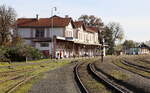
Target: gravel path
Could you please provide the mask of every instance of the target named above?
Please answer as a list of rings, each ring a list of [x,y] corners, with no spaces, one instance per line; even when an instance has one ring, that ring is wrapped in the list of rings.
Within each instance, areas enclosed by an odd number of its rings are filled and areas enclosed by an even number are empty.
[[[144,78],[138,75],[132,73],[123,69],[122,69],[111,63],[111,60],[106,58],[104,62],[100,64],[101,63],[96,63],[96,67],[100,68],[102,70],[107,73],[111,73],[112,70],[119,70],[123,72],[123,73],[131,76],[132,77],[127,80],[123,80],[123,82],[125,82],[131,85],[136,87],[137,89],[141,89],[146,93],[150,93],[150,79]]]
[[[80,91],[78,87],[75,82],[74,77],[73,69],[76,64],[77,63],[70,63],[72,64],[65,65],[65,66],[55,70],[47,72],[47,73],[43,78],[42,80],[37,83],[38,84],[33,85],[32,89],[28,92],[31,93],[80,93]]]

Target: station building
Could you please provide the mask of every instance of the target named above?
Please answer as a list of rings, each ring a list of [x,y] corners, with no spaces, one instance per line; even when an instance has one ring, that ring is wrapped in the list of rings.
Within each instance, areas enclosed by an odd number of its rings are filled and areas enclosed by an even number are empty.
[[[60,17],[55,15],[49,18],[38,18],[38,16],[35,18],[19,18],[17,21],[17,32],[16,32],[20,37],[24,39],[26,44],[30,45],[38,49],[44,53],[45,55],[54,57],[55,58],[65,58],[79,56],[77,57],[84,56],[88,56],[93,57],[91,56],[96,56],[100,55],[99,48],[100,50],[101,45],[98,40],[98,33],[101,30],[95,27],[86,27],[83,21],[73,21],[72,18],[68,17]]]

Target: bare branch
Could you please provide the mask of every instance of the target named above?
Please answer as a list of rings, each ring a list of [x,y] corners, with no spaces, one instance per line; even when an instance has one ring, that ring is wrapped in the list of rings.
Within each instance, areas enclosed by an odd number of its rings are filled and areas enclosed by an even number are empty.
[[[14,9],[10,7],[6,7],[5,5],[1,5],[0,8],[0,45],[4,45],[8,42],[9,42],[11,36],[10,33],[11,35],[10,30],[11,30],[15,28],[14,25],[15,27],[16,17],[16,13]]]

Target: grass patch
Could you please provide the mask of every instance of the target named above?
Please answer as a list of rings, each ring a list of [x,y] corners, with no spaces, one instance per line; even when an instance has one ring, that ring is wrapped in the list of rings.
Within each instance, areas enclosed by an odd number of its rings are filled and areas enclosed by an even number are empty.
[[[87,70],[87,68],[85,64],[84,66],[80,67],[79,68],[79,75],[81,80],[85,86],[89,91],[91,93],[113,93],[108,89],[107,88],[107,87],[100,82],[96,80],[91,76]],[[96,60],[94,59],[95,60],[91,59],[87,61],[89,62],[93,62]]]
[[[11,93],[28,93],[31,88],[32,88],[33,84],[37,83],[41,78],[42,76],[42,74],[38,76],[33,78],[29,81],[22,85],[16,90],[13,92]]]
[[[3,68],[0,68],[0,81],[6,80],[8,80],[2,83],[0,83],[0,93],[4,93],[14,86],[15,84],[19,82],[23,79],[28,78],[28,77],[36,75],[36,76],[38,76],[33,79],[29,81],[22,85],[13,92],[14,93],[28,93],[28,92],[32,86],[34,84],[42,77],[40,76],[45,74],[44,73],[50,70],[52,70],[60,67],[70,63],[70,62],[75,60],[84,61],[89,59],[85,58],[80,58],[78,59],[66,59],[54,60],[46,59],[34,61],[26,62],[28,63],[23,62],[17,63],[19,62],[11,63],[13,64],[3,63],[5,64],[1,63],[0,62],[1,66],[12,66],[12,68],[11,69],[7,67]],[[23,75],[23,77],[21,77],[11,80],[12,79],[9,79],[13,77],[17,75]]]
[[[70,60],[57,60],[54,62],[43,62],[39,64],[25,65],[21,65],[17,66],[12,69],[6,68],[1,68],[0,71],[0,80],[7,80],[6,82],[0,83],[0,93],[4,93],[8,90],[13,86],[17,83],[15,82],[19,82],[21,78],[25,78],[35,75],[39,76],[39,75],[48,71],[51,70],[58,68],[66,64],[70,63]],[[21,88],[21,92],[17,92],[19,93],[22,93],[22,91],[28,91],[28,88],[31,86],[33,82],[29,82],[31,83],[23,84],[27,87],[26,88],[20,87]],[[10,78],[16,75],[20,75],[20,74],[24,75],[23,77],[15,79],[16,80],[12,80],[10,79],[9,81],[9,77]],[[7,71],[6,73],[3,71]]]
[[[0,66],[8,66],[11,65],[7,62],[0,62]]]
[[[111,93],[111,91],[108,91],[105,86],[101,83],[100,83],[95,80],[89,80],[85,82],[86,87],[88,87],[91,92],[92,90],[92,93],[97,93],[99,91],[102,93]]]
[[[125,65],[120,61],[122,60],[115,60],[117,61],[113,62],[114,64],[123,68],[128,69],[128,70],[141,75],[150,77],[150,73],[140,70],[136,69],[136,68]]]
[[[117,70],[112,70],[110,74],[111,76],[119,80],[126,80],[130,78],[131,76],[126,74],[121,71]]]
[[[6,62],[0,62],[0,66],[14,66],[20,64],[35,63],[45,62],[48,61],[53,61],[50,59],[40,59],[42,60],[37,60],[24,62],[10,62],[12,63]]]
[[[146,61],[143,59],[143,60],[140,60],[140,59],[133,59],[133,60],[129,60],[129,62],[133,63],[134,64],[139,66],[143,66],[144,67],[150,68],[150,64],[147,63],[143,61]],[[127,61],[128,61],[128,60]]]

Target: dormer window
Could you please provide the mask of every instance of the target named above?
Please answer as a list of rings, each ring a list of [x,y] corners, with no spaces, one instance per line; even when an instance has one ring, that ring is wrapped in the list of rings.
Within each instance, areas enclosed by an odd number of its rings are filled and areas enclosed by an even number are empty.
[[[38,38],[43,38],[45,33],[45,32],[43,28],[38,29],[40,28],[36,29],[36,34],[34,35]]]

